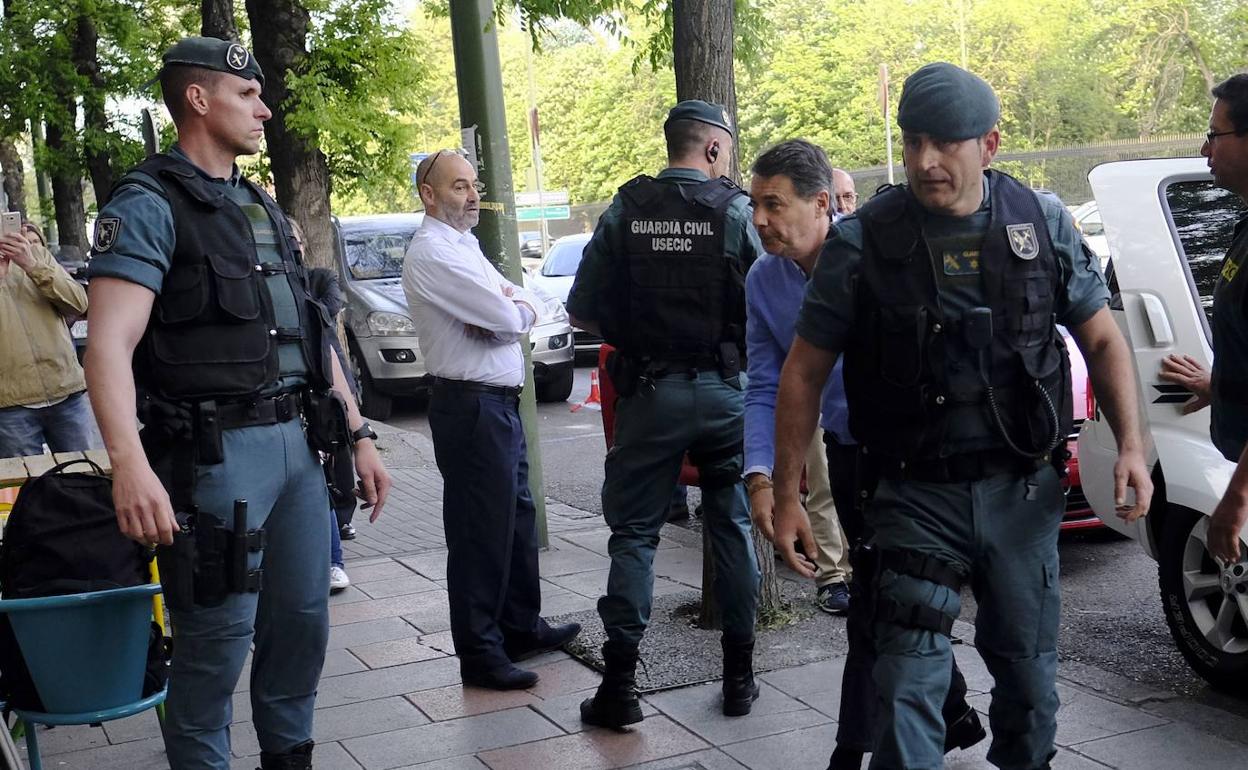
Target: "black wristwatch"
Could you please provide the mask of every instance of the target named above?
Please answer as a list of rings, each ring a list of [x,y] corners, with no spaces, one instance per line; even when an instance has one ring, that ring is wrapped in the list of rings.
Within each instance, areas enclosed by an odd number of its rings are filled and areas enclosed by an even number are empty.
[[[359,428],[350,434],[353,445],[364,439],[371,439],[375,441],[379,435],[373,430],[368,422],[364,422]]]

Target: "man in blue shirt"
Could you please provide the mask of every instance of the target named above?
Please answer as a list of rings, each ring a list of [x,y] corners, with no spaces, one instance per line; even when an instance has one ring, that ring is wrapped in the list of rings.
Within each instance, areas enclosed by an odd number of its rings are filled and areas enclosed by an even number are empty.
[[[748,378],[745,399],[745,476],[755,525],[769,538],[772,531],[775,399],[782,367],[792,341],[805,286],[829,230],[831,165],[822,149],[801,139],[783,142],[759,156],[752,168],[751,194],[754,204],[754,223],[767,252],[751,267],[746,284]],[[853,440],[849,433],[843,381],[838,367],[822,389],[821,427],[839,446],[850,446],[848,467],[831,467],[818,434],[806,457],[807,507],[818,550],[811,556],[816,565],[817,607],[837,615],[849,609],[848,581],[850,574],[846,538],[837,518],[853,509]]]

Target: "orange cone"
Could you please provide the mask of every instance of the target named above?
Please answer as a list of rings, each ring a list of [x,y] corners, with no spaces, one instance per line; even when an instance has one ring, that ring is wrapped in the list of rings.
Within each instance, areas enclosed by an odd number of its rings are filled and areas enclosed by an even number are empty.
[[[597,369],[591,369],[590,391],[586,400],[571,407],[571,412],[576,412],[584,408],[599,411],[602,409],[599,378]]]

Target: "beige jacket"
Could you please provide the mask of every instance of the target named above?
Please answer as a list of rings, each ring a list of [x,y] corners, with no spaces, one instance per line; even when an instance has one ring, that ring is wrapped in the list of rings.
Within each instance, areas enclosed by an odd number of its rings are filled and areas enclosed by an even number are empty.
[[[36,245],[31,247],[34,263],[28,272],[10,262],[7,276],[0,280],[0,408],[57,401],[85,389],[83,371],[77,360],[65,317],[83,314],[87,308],[87,293],[56,261],[47,249]]]

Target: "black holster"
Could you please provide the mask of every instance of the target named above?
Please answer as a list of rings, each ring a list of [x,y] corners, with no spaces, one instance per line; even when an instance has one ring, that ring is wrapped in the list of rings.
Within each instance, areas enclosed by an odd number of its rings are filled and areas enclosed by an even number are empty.
[[[617,349],[608,354],[605,363],[605,368],[619,397],[626,398],[635,395],[638,389],[644,368],[644,362],[640,359],[624,354]]]
[[[335,391],[331,390],[323,393],[305,392],[303,396],[308,440],[311,447],[316,450],[332,456],[346,450],[349,458],[351,443],[347,406],[342,396]]]
[[[171,609],[185,612],[196,607],[210,608],[221,605],[231,593],[257,593],[263,588],[263,570],[248,568],[249,555],[264,550],[266,532],[262,529],[248,530],[246,526],[247,501],[235,500],[233,529],[228,528],[214,516],[201,514],[194,510],[176,514],[180,528],[174,535],[174,545],[157,547],[157,556],[165,599]]]
[[[720,377],[726,380],[739,376],[741,369],[741,359],[739,346],[734,341],[720,343],[717,358]]]

